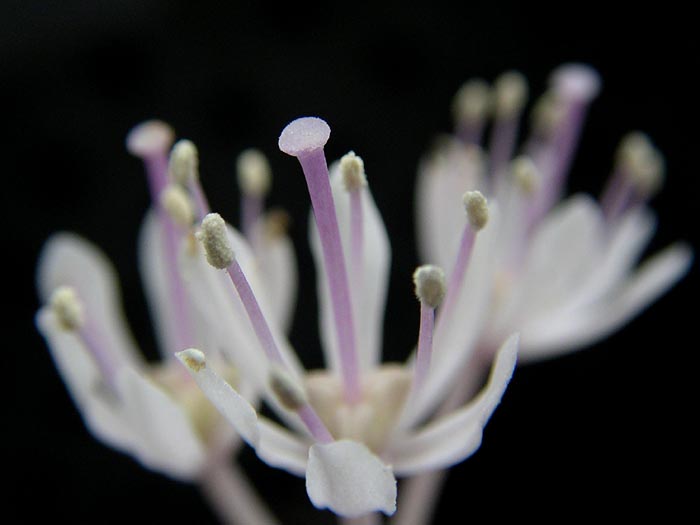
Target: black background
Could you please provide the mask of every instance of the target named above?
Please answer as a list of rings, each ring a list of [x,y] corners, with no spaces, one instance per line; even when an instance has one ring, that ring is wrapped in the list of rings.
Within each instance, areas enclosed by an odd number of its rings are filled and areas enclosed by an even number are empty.
[[[388,358],[403,358],[417,337],[418,311],[409,279],[416,262],[413,230],[413,186],[416,164],[436,133],[450,130],[449,102],[462,81],[476,75],[490,80],[511,67],[527,74],[533,94],[542,91],[549,71],[564,61],[585,61],[603,74],[603,90],[592,109],[572,175],[571,189],[597,193],[608,173],[618,139],[630,129],[646,130],[668,158],[668,178],[664,192],[653,200],[662,221],[650,250],[695,237],[697,157],[697,92],[691,80],[699,65],[690,16],[665,4],[647,12],[640,4],[617,12],[581,3],[536,11],[527,3],[460,3],[458,7],[434,1],[419,7],[388,1],[370,8],[352,4],[203,2],[75,1],[49,2],[4,0],[0,9],[0,93],[3,106],[3,189],[0,203],[10,239],[4,250],[10,319],[5,319],[12,393],[4,421],[13,507],[29,520],[42,516],[82,523],[160,520],[214,522],[195,488],[165,480],[91,439],[72,405],[32,321],[37,304],[33,283],[34,261],[44,239],[57,229],[75,230],[101,245],[120,271],[128,318],[147,356],[157,356],[136,268],[135,238],[148,198],[141,165],[124,151],[124,136],[132,125],[152,116],[164,119],[199,146],[203,181],[213,207],[234,222],[238,216],[238,195],[232,170],[237,152],[254,145],[268,154],[276,177],[269,202],[289,209],[294,221],[292,232],[299,254],[302,292],[291,338],[309,366],[321,364],[316,332],[313,274],[306,237],[308,198],[299,166],[276,149],[277,135],[288,121],[302,115],[322,115],[334,129],[326,153],[333,159],[352,149],[364,158],[370,183],[390,234],[394,256],[385,337]],[[693,274],[617,335],[580,353],[518,370],[500,408],[488,426],[480,452],[453,470],[436,522],[449,523],[455,510],[467,520],[488,516],[567,520],[575,516],[674,516],[682,510],[692,488],[680,479],[696,474],[694,419],[697,413],[692,322],[697,318]],[[313,511],[300,480],[263,466],[248,450],[241,460],[284,523],[331,523],[330,513]]]

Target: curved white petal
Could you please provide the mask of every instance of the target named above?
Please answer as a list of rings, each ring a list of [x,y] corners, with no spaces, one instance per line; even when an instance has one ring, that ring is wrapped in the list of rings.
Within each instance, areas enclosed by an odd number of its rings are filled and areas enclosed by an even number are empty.
[[[360,273],[363,279],[362,283],[352,283],[352,259],[350,235],[351,210],[349,193],[343,187],[339,171],[339,166],[336,162],[331,168],[331,183],[349,280],[359,361],[361,369],[366,369],[376,364],[379,360],[381,352],[384,312],[388,287],[391,251],[387,232],[379,212],[368,188],[362,188],[363,230],[363,258]],[[319,301],[321,336],[328,366],[337,370],[337,342],[333,312],[321,248],[315,221],[312,214],[310,221],[309,237],[317,271],[317,285]]]
[[[423,262],[439,265],[448,272],[454,263],[465,218],[462,196],[465,191],[482,189],[482,182],[480,161],[475,151],[467,148],[459,141],[448,138],[446,142],[438,147],[430,156],[422,161],[418,170],[415,195],[418,250]]]
[[[132,452],[145,466],[167,474],[177,479],[192,479],[197,475],[204,464],[206,452],[191,423],[189,417],[177,403],[148,379],[130,367],[124,367],[118,372],[117,385],[125,417],[132,428],[136,438]]]
[[[214,405],[221,414],[225,417],[248,444],[255,448],[260,441],[260,433],[257,415],[253,406],[222,378],[207,365],[202,353],[195,350],[189,349],[175,354],[191,375],[207,397]]]
[[[102,344],[106,351],[117,364],[140,366],[142,359],[130,333],[122,311],[116,271],[104,255],[96,246],[77,235],[65,232],[51,235],[40,252],[37,270],[37,287],[42,302],[46,303],[55,289],[61,286],[70,286],[74,288],[84,306],[88,322],[99,329]]]
[[[515,333],[499,349],[487,384],[475,399],[463,407],[431,423],[411,435],[398,439],[389,452],[396,474],[400,476],[412,475],[424,471],[448,467],[462,461],[478,449],[481,443],[483,428],[499,403],[512,376],[517,361],[518,343],[519,337]]]
[[[477,235],[470,262],[458,296],[451,313],[447,318],[442,319],[443,313],[438,308],[438,316],[434,338],[433,349],[429,372],[410,409],[405,411],[402,417],[402,427],[411,426],[425,417],[440,404],[474,351],[476,343],[483,334],[486,322],[491,311],[491,299],[493,276],[495,270],[494,259],[497,255],[498,242],[499,208],[492,203],[489,213],[489,224]]]
[[[310,449],[306,477],[307,492],[313,504],[318,508],[327,508],[339,515],[352,518],[380,510],[389,516],[396,511],[396,480],[390,467],[386,465],[363,444],[348,440],[341,440],[326,444],[316,443]]]
[[[270,312],[275,322],[284,333],[288,333],[292,322],[297,292],[297,270],[296,259],[293,245],[288,235],[284,234],[267,234],[264,223],[259,221],[258,226],[259,252],[259,263],[261,272],[262,282],[266,296],[266,302],[270,307]]]
[[[266,418],[259,417],[260,440],[255,453],[268,465],[282,469],[301,477],[305,476],[308,457],[309,442]]]
[[[521,358],[528,361],[551,357],[575,350],[592,343],[608,335],[637,315],[678,281],[689,269],[692,259],[692,251],[687,245],[679,243],[665,249],[647,261],[617,290],[611,292],[605,299],[559,316],[548,317],[523,326],[521,344]]]
[[[493,332],[501,335],[520,328],[528,320],[545,312],[558,309],[567,304],[580,293],[593,271],[599,267],[602,258],[605,235],[604,219],[598,206],[589,196],[577,195],[560,205],[547,216],[534,234],[522,269],[515,277],[515,284],[508,299],[503,304],[492,328]]]
[[[121,451],[128,451],[134,441],[133,433],[124,418],[120,405],[106,387],[92,358],[79,339],[75,335],[60,328],[52,312],[48,308],[42,308],[36,315],[36,326],[45,339],[55,364],[70,394],[88,429],[96,438]]]

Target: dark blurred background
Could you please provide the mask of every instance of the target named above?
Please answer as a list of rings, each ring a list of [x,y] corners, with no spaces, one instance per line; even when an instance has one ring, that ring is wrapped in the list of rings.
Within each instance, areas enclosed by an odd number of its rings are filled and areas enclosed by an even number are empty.
[[[511,67],[528,75],[532,93],[541,93],[549,72],[563,61],[583,61],[599,69],[604,87],[591,111],[571,178],[571,189],[599,193],[621,135],[633,129],[646,130],[667,158],[668,176],[665,190],[653,200],[661,219],[651,252],[679,239],[696,240],[697,94],[690,77],[698,70],[697,39],[688,14],[660,6],[646,12],[641,5],[616,13],[581,4],[536,11],[526,2],[461,3],[458,8],[435,0],[414,8],[403,2],[378,2],[372,7],[322,2],[296,3],[68,0],[57,2],[3,0],[0,6],[0,96],[4,106],[2,155],[5,185],[0,198],[11,241],[4,251],[13,297],[8,297],[12,386],[11,409],[3,425],[11,440],[11,503],[27,523],[43,515],[79,523],[143,522],[147,520],[215,522],[195,488],[169,481],[95,441],[85,429],[32,322],[38,305],[33,282],[34,261],[45,237],[57,230],[75,230],[100,245],[118,268],[131,327],[150,359],[157,355],[136,267],[136,233],[149,201],[141,165],[124,150],[124,137],[132,125],[150,117],[162,118],[199,146],[203,182],[214,208],[236,223],[239,209],[234,173],[235,155],[253,145],[268,153],[276,178],[269,202],[289,210],[301,269],[301,295],[291,339],[309,366],[319,365],[314,278],[306,237],[308,198],[298,163],[277,151],[277,135],[288,121],[303,114],[323,116],[334,129],[326,153],[333,159],[352,149],[364,158],[370,183],[390,234],[394,253],[385,334],[388,357],[403,359],[417,338],[418,310],[409,278],[417,262],[413,231],[413,184],[418,160],[437,133],[451,130],[450,99],[463,80],[478,75],[490,80]],[[680,510],[690,490],[680,480],[685,472],[694,480],[697,436],[691,425],[697,411],[690,320],[697,318],[693,274],[640,317],[607,341],[573,355],[518,370],[477,454],[453,470],[435,522],[449,523],[455,510],[462,521],[489,516],[567,521],[575,516],[646,515],[658,511],[667,518]],[[241,460],[284,523],[331,523],[330,514],[312,510],[301,480],[266,467],[247,450]]]

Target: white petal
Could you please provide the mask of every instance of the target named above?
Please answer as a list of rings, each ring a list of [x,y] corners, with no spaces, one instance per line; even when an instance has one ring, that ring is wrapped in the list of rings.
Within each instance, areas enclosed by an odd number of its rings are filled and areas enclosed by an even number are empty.
[[[466,219],[461,197],[465,191],[483,189],[479,166],[462,143],[456,140],[450,140],[438,148],[429,158],[423,160],[419,166],[416,184],[416,220],[418,247],[422,261],[440,266],[448,272],[451,268],[455,259],[462,230]]]
[[[688,246],[679,243],[664,250],[645,262],[624,284],[619,290],[613,292],[604,300],[593,303],[584,308],[558,316],[539,320],[523,327],[521,345],[521,358],[528,361],[546,358],[575,350],[592,343],[610,334],[637,315],[671,287],[686,273],[692,263],[692,251]]]
[[[337,514],[346,517],[356,517],[375,511],[381,511],[390,516],[396,509],[396,480],[390,467],[386,465],[363,444],[347,440],[342,440],[326,444],[317,443],[310,448],[306,479],[307,492],[313,504],[318,508],[328,508]]]
[[[256,452],[259,457],[270,466],[280,468],[298,476],[303,477],[306,473],[309,446],[308,442],[273,422],[260,416],[259,420],[260,440]]]
[[[402,426],[410,426],[427,416],[444,398],[453,385],[475,348],[476,343],[483,332],[485,323],[490,312],[490,297],[494,268],[493,260],[496,256],[499,219],[499,209],[492,203],[489,213],[489,224],[477,236],[469,266],[451,316],[445,323],[439,319],[441,313],[438,309],[438,316],[429,373],[423,386],[418,392],[414,402],[402,416]]]
[[[380,358],[384,312],[388,287],[391,252],[387,232],[378,209],[368,188],[362,190],[363,224],[363,257],[361,273],[364,280],[360,286],[350,282],[358,353],[361,368],[366,369],[376,364]],[[319,239],[313,215],[310,219],[310,231],[309,236],[316,266],[322,340],[328,364],[332,369],[337,369],[337,341],[332,307]],[[343,187],[337,162],[331,168],[331,183],[344,252],[346,268],[350,280],[351,261],[352,257],[350,239],[350,195]]]
[[[519,329],[528,320],[548,311],[557,310],[571,301],[584,289],[589,277],[600,264],[602,258],[605,235],[604,220],[599,208],[592,199],[584,195],[577,195],[563,203],[548,215],[535,233],[521,273],[516,276],[517,287],[512,290],[510,298],[503,306],[493,329],[496,334],[508,333],[514,329]]]
[[[518,346],[518,334],[510,337],[502,346],[498,352],[487,384],[475,399],[462,408],[429,424],[413,434],[397,441],[389,453],[393,460],[394,469],[398,476],[412,475],[424,471],[448,467],[462,461],[476,451],[480,445],[484,426],[501,400],[516,365]]]
[[[266,302],[270,307],[270,312],[276,323],[284,333],[288,333],[292,323],[297,291],[297,272],[296,259],[293,245],[289,236],[278,234],[272,236],[265,233],[263,222],[258,223],[258,237],[261,241],[259,245],[260,249],[259,263],[261,268],[262,282],[266,296]]]
[[[198,474],[204,463],[206,456],[204,448],[193,427],[188,416],[178,404],[148,379],[130,367],[123,367],[118,374],[117,385],[124,408],[124,414],[130,423],[137,439],[134,445],[133,453],[145,466],[169,475],[177,479],[192,479]]]
[[[133,432],[125,419],[120,405],[106,389],[99,372],[91,356],[76,336],[60,328],[52,312],[44,307],[36,316],[37,328],[46,340],[55,364],[89,431],[98,439],[110,446],[122,451],[130,449],[134,440]]]
[[[42,249],[37,268],[37,286],[41,300],[45,303],[56,288],[64,285],[73,287],[77,292],[86,312],[90,324],[98,328],[101,336],[101,343],[115,363],[138,366],[143,362],[130,333],[123,315],[116,273],[112,265],[97,247],[77,235],[69,233],[57,233],[49,238]]]
[[[255,448],[260,440],[257,415],[253,406],[205,363],[197,363],[198,355],[193,362],[193,352],[198,352],[190,349],[176,354],[177,358],[182,362],[207,397],[236,430],[247,443]]]

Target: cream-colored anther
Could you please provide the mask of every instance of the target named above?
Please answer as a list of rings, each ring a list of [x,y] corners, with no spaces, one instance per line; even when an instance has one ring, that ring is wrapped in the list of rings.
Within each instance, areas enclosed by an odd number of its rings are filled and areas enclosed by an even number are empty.
[[[416,297],[422,302],[426,304],[432,308],[436,308],[442,301],[446,292],[446,280],[444,271],[440,267],[433,265],[422,265],[415,270],[413,276]]]
[[[210,213],[203,219],[200,230],[197,235],[205,250],[206,257],[209,264],[218,269],[225,269],[229,267],[235,259],[235,255],[229,243],[227,226],[225,222],[218,213]]]
[[[490,87],[483,79],[473,79],[465,83],[459,88],[453,100],[453,115],[456,122],[479,122],[485,119],[491,109],[492,101],[492,96]]]
[[[519,189],[526,195],[531,195],[536,189],[540,178],[538,169],[530,158],[524,155],[516,158],[511,162],[511,172],[513,180]]]
[[[276,365],[270,367],[269,380],[270,387],[278,400],[283,407],[292,411],[296,411],[304,407],[308,402],[307,396],[302,388],[284,369]]]
[[[268,160],[263,153],[256,149],[251,148],[240,153],[237,159],[237,173],[239,186],[244,194],[261,197],[267,194],[271,185],[271,171]]]
[[[541,136],[548,136],[555,132],[565,115],[564,106],[552,92],[545,92],[536,102],[531,112],[532,125],[535,133]]]
[[[367,185],[367,181],[364,166],[363,160],[353,152],[351,151],[343,156],[340,161],[340,171],[344,188],[350,192],[358,190]]]
[[[463,194],[463,201],[469,222],[472,228],[476,231],[483,229],[486,225],[489,217],[488,202],[481,192],[477,191],[469,191]]]
[[[169,169],[170,175],[174,182],[186,187],[192,182],[198,179],[199,175],[199,157],[197,148],[191,141],[184,139],[177,142],[172,148],[169,161]]]
[[[178,184],[171,183],[163,190],[160,196],[160,204],[168,213],[174,222],[180,226],[188,228],[193,224],[194,218],[194,209],[193,204],[189,196],[182,186]]]
[[[617,152],[617,159],[618,165],[624,172],[630,182],[644,195],[650,195],[656,192],[662,184],[665,170],[665,161],[662,154],[654,147],[648,136],[640,132],[632,132],[623,138]]]
[[[525,76],[516,71],[508,71],[497,78],[494,84],[495,112],[496,118],[503,119],[508,119],[517,116],[522,110],[527,98],[528,92],[528,86]]]
[[[289,215],[285,210],[278,208],[272,209],[265,214],[264,219],[264,230],[267,237],[271,239],[277,239],[287,234],[291,220]]]
[[[189,348],[175,354],[180,361],[192,371],[194,372],[198,372],[206,367],[206,358],[203,352],[194,348]]]
[[[84,322],[84,311],[83,306],[74,289],[68,286],[61,286],[52,293],[49,303],[51,309],[55,315],[59,325],[63,330],[72,331],[80,329]]]

